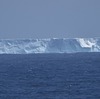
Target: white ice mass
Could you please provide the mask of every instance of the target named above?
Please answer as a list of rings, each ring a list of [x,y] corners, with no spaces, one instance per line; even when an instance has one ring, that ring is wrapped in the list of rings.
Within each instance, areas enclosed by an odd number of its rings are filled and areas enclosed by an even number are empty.
[[[52,39],[12,39],[6,40],[8,39],[2,40],[0,40],[0,54],[24,54],[39,53],[68,53],[83,52],[100,52],[100,38],[71,38],[73,39],[64,38],[62,39],[54,38]]]

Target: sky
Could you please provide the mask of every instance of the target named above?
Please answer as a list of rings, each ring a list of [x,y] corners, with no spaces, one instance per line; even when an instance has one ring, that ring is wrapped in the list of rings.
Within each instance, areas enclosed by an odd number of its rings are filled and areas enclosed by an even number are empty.
[[[10,39],[21,38],[67,38],[86,37],[100,37],[100,0],[0,0],[0,39]]]

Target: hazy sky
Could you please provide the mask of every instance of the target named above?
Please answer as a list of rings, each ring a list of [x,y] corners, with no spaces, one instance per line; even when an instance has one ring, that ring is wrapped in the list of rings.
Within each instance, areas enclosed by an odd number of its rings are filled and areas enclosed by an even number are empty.
[[[100,0],[0,0],[0,38],[51,38],[53,37],[60,38],[67,37],[65,38],[82,37],[100,37]]]

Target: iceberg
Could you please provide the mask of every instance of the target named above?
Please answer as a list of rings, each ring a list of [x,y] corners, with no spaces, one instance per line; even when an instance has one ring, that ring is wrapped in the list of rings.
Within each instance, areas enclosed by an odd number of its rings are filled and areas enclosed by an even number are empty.
[[[40,53],[69,53],[84,52],[100,52],[100,38],[63,38],[61,39],[57,38],[53,38],[51,39],[4,39],[0,40],[0,54],[25,54]]]

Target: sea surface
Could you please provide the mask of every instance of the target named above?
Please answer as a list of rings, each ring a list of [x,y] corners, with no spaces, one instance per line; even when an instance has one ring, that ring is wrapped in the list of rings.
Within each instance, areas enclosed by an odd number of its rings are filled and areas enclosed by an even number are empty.
[[[63,53],[65,54],[38,54],[18,55],[0,55],[0,99],[100,99],[100,53],[79,53],[69,54]]]

